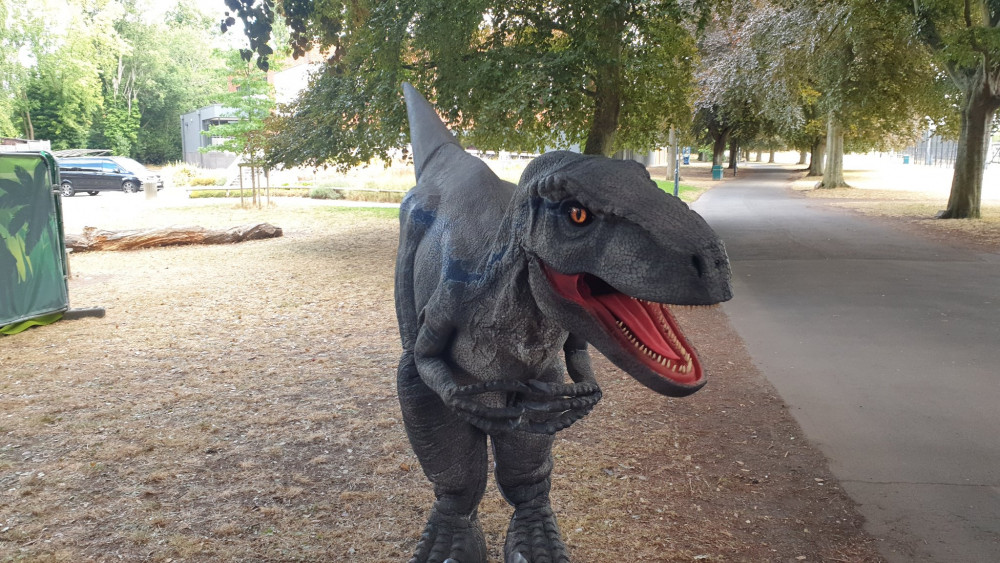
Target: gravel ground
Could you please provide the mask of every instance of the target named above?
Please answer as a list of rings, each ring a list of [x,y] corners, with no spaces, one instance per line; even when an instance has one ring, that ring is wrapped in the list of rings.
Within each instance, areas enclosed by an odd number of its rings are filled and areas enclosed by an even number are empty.
[[[398,229],[394,209],[349,209],[303,200],[280,200],[264,210],[242,209],[230,202],[187,200],[172,187],[153,200],[121,194],[71,198],[64,203],[68,233],[90,226],[112,229],[184,225],[220,228],[265,221],[284,228],[284,238],[225,246],[179,247],[127,252],[95,252],[71,256],[70,296],[75,307],[104,306],[105,318],[64,321],[0,341],[0,561],[405,561],[416,543],[433,496],[406,441],[395,398],[394,373],[399,347],[392,302],[392,274]],[[876,540],[866,535],[853,505],[830,474],[825,460],[805,439],[768,382],[758,373],[720,308],[678,311],[678,318],[700,352],[711,378],[707,388],[684,400],[653,395],[598,356],[595,363],[605,397],[590,416],[557,436],[553,501],[574,560],[585,562],[622,558],[637,561],[877,561]],[[491,485],[480,511],[493,561],[498,561],[510,510]]]

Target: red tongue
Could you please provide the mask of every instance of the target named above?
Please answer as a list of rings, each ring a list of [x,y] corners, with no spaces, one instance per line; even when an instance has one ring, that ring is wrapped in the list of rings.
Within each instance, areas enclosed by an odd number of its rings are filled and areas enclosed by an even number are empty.
[[[644,305],[636,300],[619,293],[612,293],[592,297],[609,310],[617,318],[622,321],[641,343],[654,352],[670,360],[680,360],[680,356],[673,350],[663,337],[656,321],[652,318]]]
[[[584,282],[581,274],[564,275],[550,272],[549,278],[560,294],[580,304],[597,302],[616,319],[622,321],[639,341],[652,351],[669,360],[680,360],[680,356],[671,348],[664,338],[660,329],[643,304],[621,293],[611,293],[595,296],[591,294],[589,286]]]

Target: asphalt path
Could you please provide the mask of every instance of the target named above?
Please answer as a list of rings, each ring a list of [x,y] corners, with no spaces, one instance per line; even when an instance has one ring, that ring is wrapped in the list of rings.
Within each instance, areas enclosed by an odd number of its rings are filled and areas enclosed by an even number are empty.
[[[828,206],[790,190],[791,167],[751,166],[741,168],[739,177],[705,193],[694,206],[724,239],[732,263],[735,298],[724,306],[732,324],[746,343],[755,364],[777,389],[810,440],[828,457],[832,470],[866,519],[866,529],[880,540],[880,552],[891,562],[1000,562],[1000,255],[953,247],[878,220]]]

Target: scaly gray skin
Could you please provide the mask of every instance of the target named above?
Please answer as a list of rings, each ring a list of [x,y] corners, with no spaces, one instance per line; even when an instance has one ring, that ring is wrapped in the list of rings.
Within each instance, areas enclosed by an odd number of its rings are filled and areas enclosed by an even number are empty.
[[[703,369],[664,305],[711,305],[731,298],[729,263],[721,241],[702,219],[679,200],[658,189],[640,164],[563,152],[547,153],[528,164],[518,185],[499,180],[483,162],[463,151],[426,101],[409,84],[404,84],[418,184],[402,202],[395,287],[396,307],[403,348],[396,384],[408,437],[435,492],[436,502],[411,562],[483,563],[487,551],[476,513],[487,481],[487,435],[492,441],[498,487],[514,508],[505,546],[506,562],[569,561],[549,501],[552,435],[587,414],[601,397],[586,348],[589,342],[630,375],[655,391],[670,396],[687,396],[704,385]]]

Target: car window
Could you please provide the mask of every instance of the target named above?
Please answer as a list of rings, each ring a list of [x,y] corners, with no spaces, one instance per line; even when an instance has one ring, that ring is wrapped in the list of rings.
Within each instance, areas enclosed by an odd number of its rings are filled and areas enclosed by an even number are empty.
[[[119,166],[113,162],[102,162],[101,165],[105,173],[117,173]]]
[[[114,161],[118,163],[122,168],[131,173],[140,175],[148,173],[145,167],[141,164],[133,159],[125,157],[114,157]]]
[[[101,169],[100,164],[93,161],[85,160],[68,160],[60,162],[60,167],[63,168],[79,170],[96,171]]]

